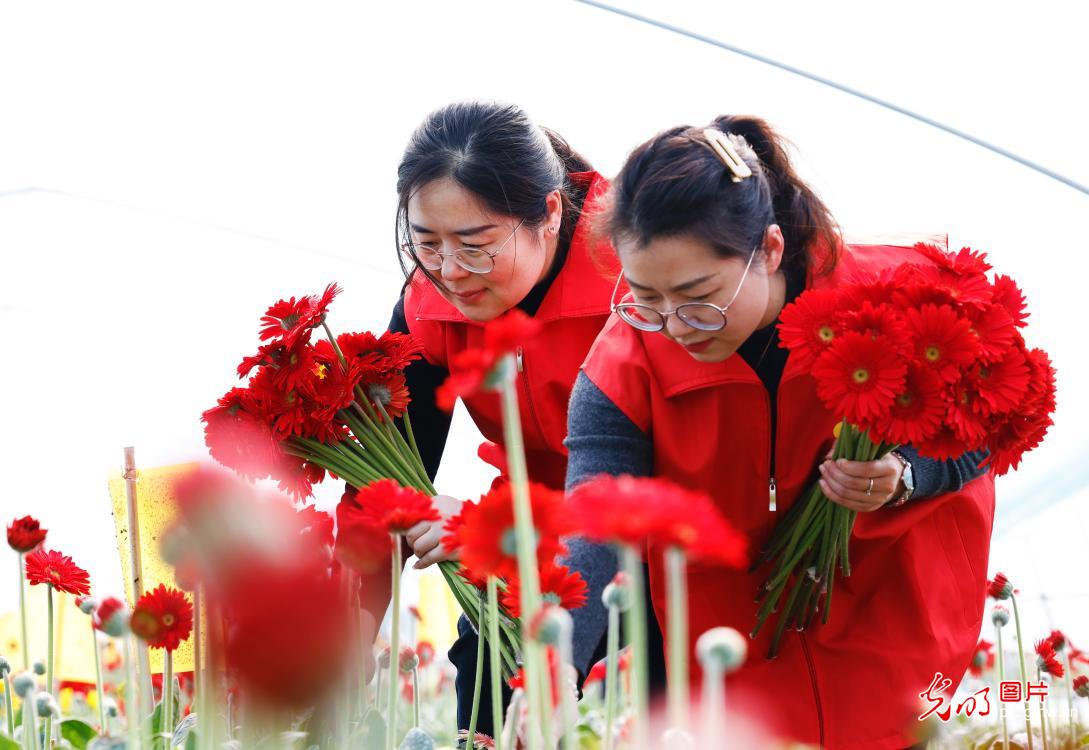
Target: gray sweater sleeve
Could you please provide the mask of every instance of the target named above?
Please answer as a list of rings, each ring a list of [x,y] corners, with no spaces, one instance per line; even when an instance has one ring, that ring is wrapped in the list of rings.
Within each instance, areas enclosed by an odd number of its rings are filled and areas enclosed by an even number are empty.
[[[565,442],[569,453],[566,484],[568,491],[596,474],[650,476],[652,469],[652,444],[650,438],[633,423],[580,371],[572,391],[568,417],[568,436]],[[581,573],[588,586],[588,597],[586,605],[571,612],[574,621],[573,664],[583,677],[588,673],[594,652],[606,632],[608,619],[607,611],[601,600],[601,594],[618,570],[617,554],[611,545],[599,544],[578,537],[567,540],[569,552],[563,563]]]

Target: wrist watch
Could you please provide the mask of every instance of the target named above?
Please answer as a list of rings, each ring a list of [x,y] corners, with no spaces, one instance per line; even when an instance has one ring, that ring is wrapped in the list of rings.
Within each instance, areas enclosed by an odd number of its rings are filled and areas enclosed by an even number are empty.
[[[888,502],[884,507],[897,507],[907,502],[911,497],[915,490],[915,485],[911,463],[902,455],[896,451],[892,451],[891,455],[895,457],[901,464],[903,468],[901,478],[905,488],[903,492],[897,497]]]

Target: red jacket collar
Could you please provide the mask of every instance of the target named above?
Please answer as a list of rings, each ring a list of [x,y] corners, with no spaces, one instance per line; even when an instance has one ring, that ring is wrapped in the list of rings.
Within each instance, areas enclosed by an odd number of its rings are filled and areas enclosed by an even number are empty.
[[[576,226],[564,265],[548,290],[535,317],[538,321],[547,322],[558,319],[593,316],[607,316],[610,311],[610,297],[616,276],[609,274],[610,269],[615,268],[614,274],[619,272],[612,247],[604,240],[594,246],[591,235],[591,225],[594,203],[608,188],[609,182],[595,171],[570,174],[571,182],[588,187],[582,214]],[[421,296],[416,319],[479,324],[469,320],[435,290],[431,282],[424,275],[414,272],[410,282]]]

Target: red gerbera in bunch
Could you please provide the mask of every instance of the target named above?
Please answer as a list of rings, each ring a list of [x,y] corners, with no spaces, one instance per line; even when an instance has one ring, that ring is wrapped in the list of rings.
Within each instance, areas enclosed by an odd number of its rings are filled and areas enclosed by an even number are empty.
[[[484,328],[484,345],[479,348],[464,349],[453,358],[450,364],[450,375],[436,393],[436,402],[443,410],[450,411],[458,398],[471,395],[488,386],[488,382],[504,355],[515,351],[517,347],[537,334],[541,327],[541,323],[516,308],[503,316],[487,323]]]
[[[311,330],[323,323],[329,305],[341,289],[335,284],[329,284],[321,296],[305,296],[296,301],[293,296],[288,300],[281,300],[269,308],[261,319],[260,339],[264,341],[271,340],[284,344],[289,350],[299,343],[308,343]]]
[[[1064,674],[1064,668],[1060,661],[1058,660],[1054,646],[1050,638],[1046,638],[1036,642],[1035,649],[1037,656],[1037,664],[1038,668],[1041,672],[1045,672],[1055,677],[1062,677]]]
[[[518,568],[514,508],[511,484],[504,484],[483,495],[478,503],[465,503],[460,514],[448,521],[444,529],[448,532],[442,543],[449,550],[460,549],[462,563],[478,576],[492,575],[508,579],[516,576]],[[540,484],[529,483],[531,513],[536,532],[538,565],[548,564],[567,550],[559,539],[571,529],[564,512],[563,495]]]
[[[971,662],[969,666],[969,672],[976,677],[981,677],[984,671],[993,668],[995,661],[995,656],[993,644],[985,640],[980,640],[973,654]]]
[[[40,527],[40,522],[28,515],[18,519],[14,519],[7,529],[7,540],[10,547],[18,553],[26,553],[32,551],[42,543],[46,537],[47,530]]]
[[[57,551],[38,550],[29,554],[25,561],[27,581],[32,585],[47,584],[59,591],[79,595],[87,595],[91,592],[88,573],[73,562],[72,558]]]
[[[217,406],[205,411],[202,416],[206,442],[213,459],[248,478],[255,479],[268,477],[272,468],[278,463],[282,454],[267,416],[249,390],[244,388],[234,388],[218,400]]]
[[[880,303],[876,304],[868,300],[864,300],[857,306],[839,313],[838,320],[842,331],[864,334],[881,340],[897,342],[903,341],[907,335],[907,329],[902,317],[897,315],[892,305]]]
[[[779,334],[782,346],[792,350],[806,368],[810,367],[833,342],[841,331],[840,322],[840,314],[842,307],[842,299],[832,290],[813,290],[799,296],[794,303],[785,307],[780,315]]]
[[[579,572],[571,572],[567,566],[550,563],[540,567],[540,593],[544,604],[558,606],[568,610],[576,609],[585,605],[587,598],[587,584]],[[521,591],[518,577],[513,575],[500,598],[500,604],[515,618],[521,617],[520,599]]]
[[[870,424],[888,414],[896,397],[902,390],[907,369],[895,341],[852,332],[843,334],[818,359],[812,368],[813,376],[817,379],[819,396],[838,414],[844,415],[849,422],[860,425]]]
[[[373,482],[358,490],[354,498],[361,521],[390,534],[403,534],[418,523],[425,521],[436,521],[442,518],[434,507],[430,497],[416,489],[402,486],[392,479],[384,479]],[[351,510],[345,509],[346,515]]]
[[[890,442],[913,445],[920,448],[938,433],[946,416],[947,406],[942,380],[931,370],[912,362],[908,366],[904,384],[895,397],[887,414],[876,422],[875,429]]]
[[[136,604],[131,615],[130,624],[133,633],[146,641],[151,648],[162,648],[172,651],[177,649],[181,643],[188,639],[193,627],[193,613],[192,606],[183,592],[176,589],[169,589],[161,583],[157,588],[142,595]]]
[[[947,382],[956,382],[964,370],[973,363],[979,352],[979,344],[971,329],[969,320],[961,316],[951,306],[926,303],[918,308],[911,308],[906,311],[906,321],[910,331],[917,361],[930,368]]]

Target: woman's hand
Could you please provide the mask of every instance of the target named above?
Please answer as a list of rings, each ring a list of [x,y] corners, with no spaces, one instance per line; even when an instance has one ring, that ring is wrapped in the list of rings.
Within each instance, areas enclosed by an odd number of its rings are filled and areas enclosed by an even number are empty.
[[[866,462],[852,461],[843,458],[831,461],[831,451],[819,468],[820,474],[819,485],[826,496],[832,501],[854,511],[867,512],[878,509],[894,498],[899,496],[905,489],[901,481],[903,466],[891,453],[878,460]]]
[[[445,495],[435,495],[432,499],[434,507],[441,515],[441,519],[433,522],[421,522],[410,528],[406,534],[406,539],[419,559],[414,565],[414,569],[423,569],[433,564],[446,560],[456,560],[459,556],[457,552],[447,552],[440,542],[445,535],[443,528],[448,519],[460,513],[464,501]]]

